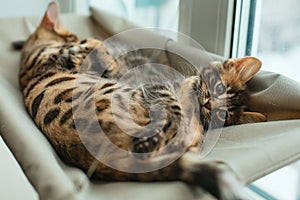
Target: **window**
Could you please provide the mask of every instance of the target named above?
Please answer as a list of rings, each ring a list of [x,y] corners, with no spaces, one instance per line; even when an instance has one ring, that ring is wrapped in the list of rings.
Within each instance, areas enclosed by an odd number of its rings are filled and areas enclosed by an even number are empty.
[[[174,31],[178,31],[187,35],[194,39],[208,51],[228,58],[230,55],[231,39],[232,35],[231,31],[233,16],[234,0],[180,0],[114,0],[110,1],[100,0],[90,0],[88,4],[123,17],[143,27],[156,27],[166,29],[170,29]],[[169,37],[174,38],[173,35]]]
[[[263,63],[262,70],[271,71],[285,75],[299,82],[300,82],[300,24],[300,0],[277,0],[279,1],[266,0],[242,1],[236,2],[236,20],[238,16],[239,23],[234,28],[234,33],[232,51],[232,55],[237,57],[247,55],[252,55],[261,59]],[[279,170],[256,181],[249,187],[267,199],[275,199],[300,200],[300,161],[296,163]]]
[[[244,27],[240,27],[240,31],[237,37],[243,40],[240,45],[236,45],[236,49],[233,49],[233,56],[253,55],[259,57],[263,62],[263,70],[271,71],[283,74],[297,81],[300,81],[299,73],[300,73],[299,57],[300,51],[300,1],[296,0],[279,0],[275,2],[271,0],[254,0],[242,11],[246,13],[248,8],[249,15],[240,18],[248,25]]]
[[[90,5],[94,6],[123,17],[141,26],[146,27],[157,27],[167,29],[176,30],[177,32],[178,26],[178,10],[179,0],[125,0],[127,1],[121,0],[109,0],[111,1],[103,0],[90,0]]]
[[[259,37],[258,42],[254,48],[253,54],[254,54],[263,60],[265,70],[274,71],[278,72],[296,80],[300,82],[300,64],[299,66],[300,58],[299,59],[300,51],[300,1],[296,0],[279,0],[275,3],[271,0],[264,0],[257,8],[261,13],[259,22],[256,27]]]

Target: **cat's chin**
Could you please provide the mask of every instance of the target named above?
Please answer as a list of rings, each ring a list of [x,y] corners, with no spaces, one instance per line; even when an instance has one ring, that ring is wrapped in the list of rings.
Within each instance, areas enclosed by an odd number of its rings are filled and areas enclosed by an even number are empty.
[[[204,132],[207,132],[208,128],[209,130],[210,124],[210,120],[207,119],[210,119],[206,116],[204,116],[201,112],[200,114],[201,124],[202,124]]]

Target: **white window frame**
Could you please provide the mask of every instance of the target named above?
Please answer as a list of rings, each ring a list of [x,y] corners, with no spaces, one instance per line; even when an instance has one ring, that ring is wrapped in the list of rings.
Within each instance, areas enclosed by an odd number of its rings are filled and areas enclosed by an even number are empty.
[[[180,0],[179,31],[190,36],[203,46],[208,51],[221,56],[234,58],[238,57],[242,57],[246,55],[255,55],[257,51],[259,31],[258,27],[259,27],[261,12],[261,8],[262,0]],[[257,27],[254,29],[249,29],[249,27]]]
[[[233,32],[232,47],[231,57],[240,57],[254,55],[257,53],[258,42],[260,22],[261,12],[262,0],[237,0],[236,3],[235,15]]]

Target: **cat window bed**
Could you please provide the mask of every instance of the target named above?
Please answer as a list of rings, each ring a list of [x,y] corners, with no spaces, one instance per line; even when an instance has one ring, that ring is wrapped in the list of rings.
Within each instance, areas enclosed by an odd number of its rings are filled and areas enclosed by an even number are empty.
[[[56,155],[50,144],[34,124],[25,111],[18,83],[18,74],[20,53],[11,49],[11,41],[28,37],[28,24],[37,25],[40,19],[34,18],[17,18],[15,19],[0,19],[0,27],[6,27],[0,30],[0,114],[1,136],[22,168],[24,173],[39,195],[40,199],[95,199],[99,200],[116,199],[179,199],[194,199],[194,192],[185,184],[180,182],[162,183],[97,183],[89,182],[85,175],[78,169],[63,164]],[[227,162],[238,175],[243,182],[249,183],[277,169],[296,161],[300,158],[300,119],[300,89],[300,84],[281,75],[269,72],[260,72],[248,83],[251,90],[251,109],[264,113],[268,116],[269,122],[228,127],[223,129],[217,144],[213,150],[205,159],[220,160]],[[133,27],[124,20],[93,8],[91,16],[65,15],[61,17],[62,24],[82,38],[89,37],[106,38],[113,34]],[[151,33],[146,33],[148,39],[159,43],[168,50],[176,50],[192,59],[198,60],[201,54],[200,50],[180,46],[167,38]],[[169,56],[169,62],[174,65],[178,63],[175,57]],[[208,199],[204,195],[199,198]]]

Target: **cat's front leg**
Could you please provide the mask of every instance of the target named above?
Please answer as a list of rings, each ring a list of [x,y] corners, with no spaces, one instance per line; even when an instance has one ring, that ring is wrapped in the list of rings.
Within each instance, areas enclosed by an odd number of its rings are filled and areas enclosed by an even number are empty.
[[[155,131],[154,129],[154,135],[148,136],[150,134],[145,134],[145,136],[141,137],[134,137],[132,140],[131,151],[135,153],[141,154],[146,153],[150,153],[156,151],[154,150],[158,150],[161,145],[163,138],[163,136],[157,128]]]
[[[146,159],[158,155],[171,153],[174,151],[180,151],[180,142],[178,140],[177,134],[179,130],[178,129],[176,122],[170,119],[166,119],[154,124],[151,124],[147,129],[146,127],[142,133],[138,133],[139,137],[133,137],[132,139],[131,150],[137,158],[142,159]]]
[[[81,66],[81,72],[85,71],[94,72],[98,73],[99,76],[110,79],[117,79],[121,77],[125,72],[123,69],[124,67],[118,64],[110,53],[108,48],[100,41],[92,38],[88,38],[81,41],[75,45],[68,49],[70,56],[71,60]]]
[[[204,131],[202,123],[200,118],[201,116],[201,109],[199,105],[197,93],[195,91],[199,84],[200,83],[198,77],[191,77],[184,80],[183,81],[180,88],[179,97],[184,122],[185,122],[186,126],[182,128],[187,129],[183,132],[185,132],[184,138],[185,146],[189,146],[189,150],[196,152],[200,152],[204,137]]]
[[[131,145],[131,151],[135,153],[138,158],[145,159],[159,155],[168,154],[175,152],[184,152],[188,150],[195,153],[199,153],[201,149],[203,130],[200,125],[197,117],[193,116],[189,121],[189,124],[186,124],[186,121],[182,118],[174,118],[168,117],[167,119],[159,120],[154,124],[151,124],[149,127],[145,128],[143,132],[138,134],[141,137],[133,137]]]

